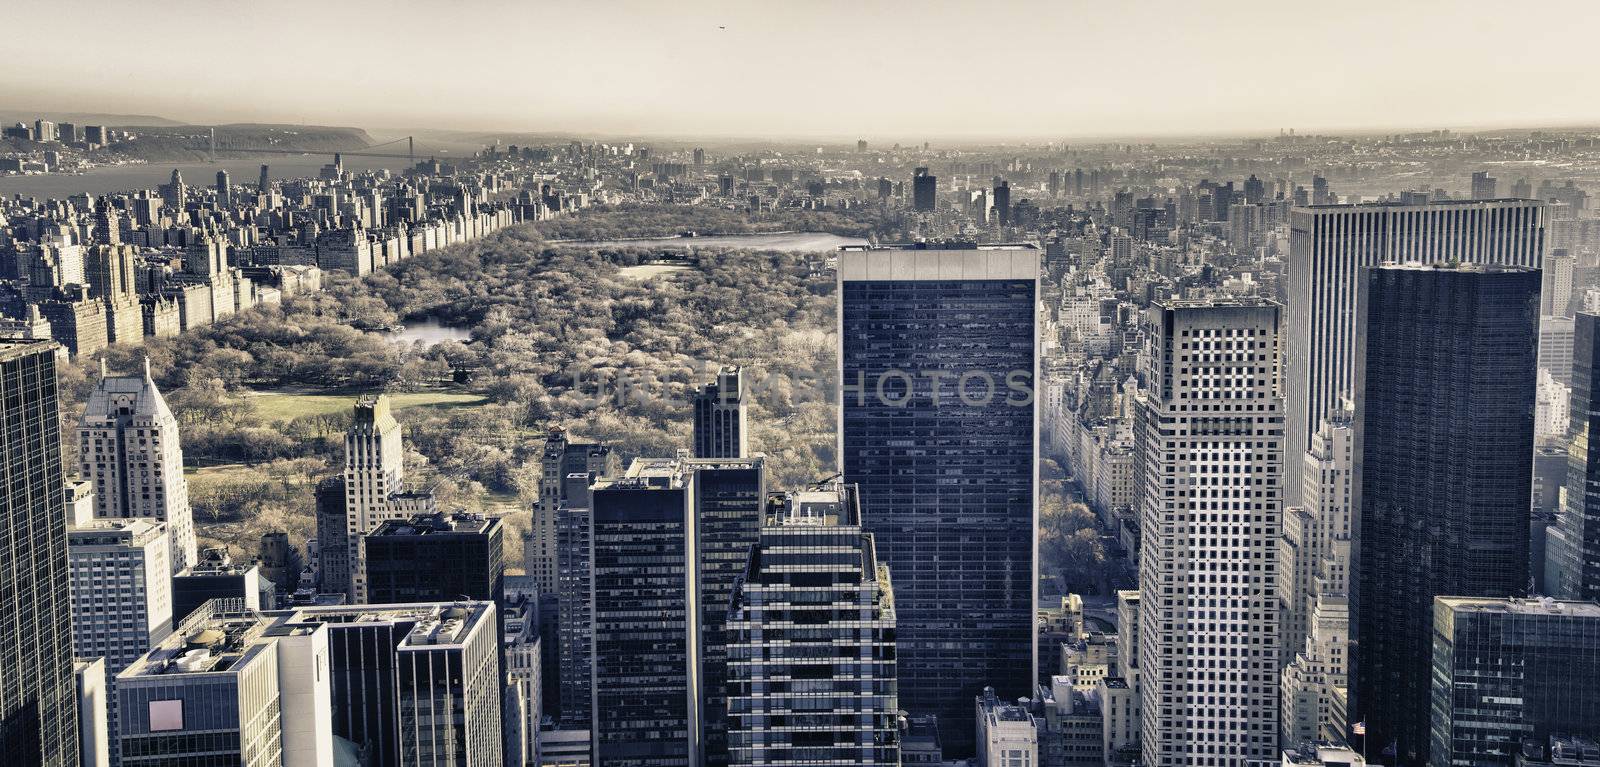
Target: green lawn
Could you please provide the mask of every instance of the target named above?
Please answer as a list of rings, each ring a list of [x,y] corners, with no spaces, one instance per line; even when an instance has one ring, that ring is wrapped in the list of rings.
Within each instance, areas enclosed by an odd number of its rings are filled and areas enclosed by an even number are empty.
[[[351,410],[356,400],[356,395],[319,394],[271,391],[254,393],[249,398],[258,416],[269,421],[286,422],[302,416],[326,415]],[[421,407],[444,408],[469,407],[479,405],[487,400],[483,395],[459,392],[427,391],[423,392],[393,393],[388,395],[392,408],[397,411]]]

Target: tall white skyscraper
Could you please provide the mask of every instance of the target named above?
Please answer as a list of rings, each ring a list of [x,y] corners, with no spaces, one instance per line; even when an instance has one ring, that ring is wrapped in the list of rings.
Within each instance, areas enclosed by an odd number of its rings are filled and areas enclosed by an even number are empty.
[[[1141,522],[1140,593],[1141,740],[1144,763],[1153,767],[1199,764],[1230,765],[1276,758],[1279,699],[1277,565],[1283,459],[1281,367],[1279,360],[1279,306],[1259,299],[1160,302],[1149,311],[1147,326],[1149,389],[1138,411]]]
[[[178,423],[152,379],[147,358],[141,375],[103,376],[89,398],[78,427],[80,476],[92,483],[95,501],[94,513],[97,518],[151,518],[164,521],[171,540],[171,569],[174,574],[198,561],[195,532],[184,473]]]
[[[1495,200],[1443,201],[1407,205],[1390,203],[1327,205],[1294,208],[1290,213],[1290,249],[1286,284],[1284,361],[1289,395],[1286,431],[1291,457],[1309,448],[1319,422],[1352,395],[1356,342],[1356,301],[1362,270],[1389,261],[1464,262],[1541,267],[1545,248],[1545,203],[1535,200],[1499,199]],[[1285,477],[1286,505],[1302,503],[1302,466],[1299,460],[1289,460]]]

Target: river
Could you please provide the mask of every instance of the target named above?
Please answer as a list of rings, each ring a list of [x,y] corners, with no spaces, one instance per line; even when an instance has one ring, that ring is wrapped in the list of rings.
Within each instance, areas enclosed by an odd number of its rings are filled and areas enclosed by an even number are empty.
[[[678,247],[691,248],[708,247],[737,248],[797,252],[832,252],[842,246],[869,244],[866,239],[816,232],[779,233],[732,235],[629,240],[577,241],[561,242],[562,246],[597,247]]]
[[[265,158],[246,159],[226,158],[217,163],[197,162],[162,162],[98,167],[80,174],[52,174],[0,177],[0,196],[8,197],[14,194],[43,198],[62,198],[81,193],[100,195],[154,188],[169,181],[172,170],[177,169],[182,173],[185,183],[191,186],[213,186],[218,170],[227,170],[233,183],[256,184],[261,164],[269,164],[269,175],[276,180],[317,177],[321,167],[333,161],[330,155],[273,155]],[[345,157],[342,162],[347,170],[360,171],[384,168],[397,172],[409,166],[406,158]]]

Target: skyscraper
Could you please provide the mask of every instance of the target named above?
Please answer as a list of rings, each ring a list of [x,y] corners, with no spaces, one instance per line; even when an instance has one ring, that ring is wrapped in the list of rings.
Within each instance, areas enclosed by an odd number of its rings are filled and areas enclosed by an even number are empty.
[[[1552,594],[1562,598],[1600,601],[1600,315],[1579,312],[1575,318],[1567,451],[1567,472],[1563,502],[1556,524],[1549,530],[1547,580]]]
[[[1038,408],[1034,385],[1037,379],[1039,250],[1026,244],[943,248],[914,246],[845,248],[838,255],[841,368],[840,456],[844,481],[858,485],[865,526],[895,578],[899,663],[903,704],[912,714],[937,713],[948,755],[970,755],[974,747],[973,699],[991,684],[1006,698],[1034,693]]]
[[[1365,723],[1367,742],[1382,748],[1394,743],[1399,764],[1422,764],[1428,760],[1429,659],[1434,596],[1501,597],[1522,595],[1527,588],[1539,278],[1537,269],[1476,264],[1407,265],[1369,268],[1360,293],[1357,331],[1354,507],[1355,573],[1351,593],[1353,665],[1352,720]]]
[[[719,371],[715,381],[704,386],[694,395],[693,454],[694,458],[744,458],[747,452],[747,440],[745,392],[742,370],[736,366],[724,366]]]
[[[368,599],[375,604],[446,601],[464,598],[499,602],[504,596],[501,520],[462,512],[448,515],[436,512],[403,519],[392,519],[383,522],[365,537],[366,586]]]
[[[327,711],[332,735],[351,742],[365,753],[373,765],[500,765],[502,755],[498,609],[490,602],[464,600],[446,603],[316,606],[264,614],[271,622],[262,635],[277,641],[326,634]],[[297,676],[313,676],[313,671],[301,670]],[[286,716],[297,710],[285,708]]]
[[[562,504],[557,514],[558,590],[558,639],[559,720],[564,728],[588,729],[592,715],[592,617],[592,518],[586,493],[582,500],[570,499]]]
[[[1299,207],[1290,212],[1290,252],[1287,266],[1284,351],[1289,395],[1286,426],[1287,448],[1293,456],[1309,448],[1320,421],[1338,407],[1340,399],[1352,396],[1355,361],[1356,298],[1363,269],[1392,261],[1455,261],[1541,267],[1544,250],[1545,211],[1543,202],[1531,200],[1492,200],[1484,201],[1441,201],[1409,206],[1388,203]],[[1289,460],[1285,477],[1285,505],[1300,505],[1303,482],[1301,462]]]
[[[227,208],[231,206],[231,188],[228,171],[224,170],[219,170],[216,175],[216,201],[219,208]]]
[[[56,370],[56,344],[46,341],[0,340],[0,563],[0,659],[0,764],[74,767],[78,748],[77,703],[72,656],[71,610]]]
[[[913,208],[919,212],[931,212],[936,209],[937,201],[937,177],[930,174],[928,167],[919,167],[915,169],[913,180]]]
[[[1305,484],[1302,494],[1303,506],[1286,508],[1284,514],[1284,535],[1280,549],[1279,596],[1281,607],[1280,634],[1284,651],[1281,661],[1287,663],[1303,648],[1310,631],[1310,618],[1321,589],[1316,581],[1319,573],[1332,566],[1342,573],[1349,567],[1339,553],[1347,553],[1351,524],[1351,476],[1353,460],[1353,438],[1352,413],[1341,409],[1329,419],[1323,420],[1313,439],[1312,447],[1300,456]],[[1334,593],[1345,594],[1346,584],[1342,582],[1333,586]],[[1327,563],[1329,557],[1339,557],[1342,561]],[[1347,545],[1341,549],[1336,544],[1342,541]]]
[[[1000,225],[1007,225],[1011,223],[1011,210],[1010,189],[1008,181],[1002,180],[993,186],[993,205]]]
[[[350,591],[351,602],[367,603],[365,547],[365,536],[384,521],[434,512],[431,492],[405,492],[403,481],[403,444],[400,424],[392,415],[388,398],[381,394],[360,396],[354,408],[354,421],[345,437],[345,460],[343,478]]]
[[[165,521],[172,548],[170,563],[174,574],[197,563],[198,556],[194,525],[188,497],[178,423],[153,381],[147,358],[140,375],[112,376],[103,374],[88,400],[78,426],[80,475],[93,484],[96,517],[122,519],[144,517]]]
[[[535,578],[541,593],[556,593],[560,587],[557,581],[556,516],[569,488],[566,479],[575,474],[586,473],[592,478],[614,474],[620,470],[621,457],[605,444],[572,442],[565,428],[555,427],[547,434],[542,459],[539,497],[535,507],[531,534],[525,548],[526,572]]]
[[[1600,737],[1600,620],[1600,605],[1592,601],[1571,601],[1442,597],[1433,601],[1430,708],[1432,742],[1429,765],[1435,767],[1470,764],[1476,767],[1510,767],[1523,761],[1515,758],[1524,739],[1544,741],[1554,734]]]
[[[1279,669],[1278,606],[1275,590],[1284,457],[1279,306],[1259,299],[1160,302],[1150,309],[1146,325],[1149,388],[1138,408],[1136,426],[1141,535],[1139,637],[1141,740],[1144,763],[1152,766],[1200,764],[1236,765],[1277,755]]]
[[[759,542],[751,551],[739,590],[733,594],[727,627],[730,765],[805,763],[826,752],[828,764],[894,767],[900,764],[894,632],[896,620],[889,570],[876,558],[872,535],[863,531],[855,488],[837,483],[774,498],[772,513],[760,530]]]
[[[1471,200],[1489,200],[1496,198],[1497,179],[1488,175],[1487,171],[1472,172],[1471,181]]]
[[[745,575],[751,548],[757,544],[767,502],[766,459],[759,455],[749,459],[693,459],[686,466],[694,474],[695,554],[697,566],[701,652],[701,685],[704,698],[702,722],[707,763],[714,766],[728,763],[727,677],[728,665],[726,623],[738,583]]]
[[[135,518],[86,520],[68,528],[68,548],[72,583],[74,655],[85,658],[105,657],[107,674],[113,677],[172,631],[173,625],[172,576],[169,560],[172,552],[165,524],[157,520]]]
[[[695,556],[694,475],[677,459],[638,459],[622,476],[598,479],[592,487],[592,552],[593,633],[591,742],[596,767],[694,767],[701,760],[700,727],[701,694],[699,674],[700,641],[696,611],[698,599]]]

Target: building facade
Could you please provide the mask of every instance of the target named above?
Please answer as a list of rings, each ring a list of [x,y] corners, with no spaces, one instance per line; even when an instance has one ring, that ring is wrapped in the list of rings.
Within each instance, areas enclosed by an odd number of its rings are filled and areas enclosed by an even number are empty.
[[[742,458],[746,456],[748,439],[746,423],[745,384],[742,370],[736,366],[725,366],[719,370],[715,381],[704,386],[695,395],[693,401],[693,458]]]
[[[695,767],[701,760],[700,713],[702,706],[699,672],[698,599],[695,555],[694,474],[677,459],[640,459],[621,476],[597,479],[592,488],[592,599],[593,621],[591,693],[593,758],[597,767]]]
[[[0,506],[0,588],[6,597],[0,600],[0,763],[73,767],[78,746],[69,578],[57,379],[57,345],[47,341],[0,341]]]
[[[888,568],[877,559],[871,534],[863,531],[860,506],[853,486],[833,484],[776,496],[732,603],[726,628],[727,652],[728,764],[737,765],[821,763],[889,767],[900,765],[894,599]]]
[[[866,527],[895,578],[902,699],[913,714],[936,713],[949,757],[974,753],[972,702],[987,685],[1012,698],[1034,692],[1035,647],[1038,406],[1036,397],[1040,252],[1032,246],[846,247],[839,252],[838,285],[841,344],[840,460],[844,481],[858,485]]]
[[[1523,763],[1516,758],[1524,740],[1546,741],[1553,735],[1600,737],[1600,638],[1600,602],[1440,597],[1433,601],[1430,767],[1451,767],[1464,764],[1486,767]]]
[[[88,401],[78,427],[80,475],[93,483],[97,518],[154,518],[166,523],[172,548],[171,565],[173,574],[197,563],[198,554],[177,421],[152,379],[147,359],[141,374],[124,376],[103,375]]]
[[[1548,557],[1553,565],[1546,570],[1547,585],[1554,596],[1567,599],[1600,600],[1600,315],[1579,312],[1574,319],[1569,417],[1567,429],[1567,472],[1563,502],[1555,524],[1548,532]]]
[[[1353,392],[1356,357],[1357,298],[1364,269],[1388,262],[1436,262],[1451,261],[1541,267],[1545,248],[1545,203],[1535,200],[1503,199],[1499,200],[1439,201],[1410,205],[1386,203],[1298,207],[1290,210],[1290,249],[1287,272],[1285,363],[1290,397],[1286,431],[1291,456],[1308,449],[1319,422]],[[1287,505],[1301,504],[1302,466],[1291,460],[1286,475]]]
[[[1429,655],[1434,596],[1505,597],[1525,594],[1528,575],[1539,276],[1537,269],[1476,264],[1386,265],[1368,270],[1359,301],[1353,538],[1357,552],[1351,592],[1352,720],[1364,723],[1369,743],[1394,744],[1400,765],[1422,764],[1428,760]]]
[[[113,677],[173,630],[173,601],[170,563],[170,540],[164,523],[156,519],[92,519],[69,527],[67,535],[73,602],[73,653],[80,658],[104,657],[109,676]]]
[[[1259,299],[1158,302],[1146,319],[1148,391],[1139,409],[1137,429],[1141,507],[1139,652],[1142,762],[1153,767],[1192,764],[1236,765],[1277,755],[1280,647],[1276,587],[1284,457],[1279,305]]]
[[[504,596],[503,530],[500,519],[462,512],[448,515],[436,513],[384,521],[365,538],[366,585],[369,601],[374,604],[429,602],[465,599],[500,601]]]

